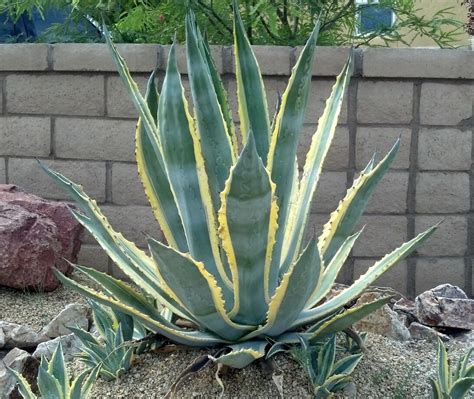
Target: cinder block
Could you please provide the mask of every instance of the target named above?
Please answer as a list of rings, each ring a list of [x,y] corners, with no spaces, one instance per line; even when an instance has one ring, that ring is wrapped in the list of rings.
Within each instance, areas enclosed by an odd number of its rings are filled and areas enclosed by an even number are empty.
[[[335,80],[322,79],[312,80],[311,90],[309,95],[305,123],[318,123],[319,118],[321,117],[325,109],[327,100],[331,94],[332,88],[335,83]],[[347,122],[347,93],[346,91],[343,101],[338,121],[338,123],[343,124]]]
[[[345,47],[318,46],[315,51],[314,62],[312,73],[313,76],[337,76],[342,70],[348,58],[350,50],[349,48]],[[303,48],[304,47],[300,46],[296,48],[296,60],[298,58]]]
[[[413,83],[409,82],[393,81],[361,81],[358,86],[357,103],[357,118],[360,123],[389,123],[400,124],[409,123],[412,119],[413,97]]]
[[[458,286],[462,289],[465,289],[465,276],[464,274],[465,266],[463,258],[424,258],[416,260],[416,295],[420,294],[425,291],[435,287],[441,284],[447,283]]]
[[[356,168],[360,170],[364,169],[367,164],[375,153],[377,153],[377,160],[382,159],[393,146],[399,137],[401,141],[399,151],[391,167],[393,169],[408,169],[410,161],[411,134],[411,130],[407,128],[377,127],[364,127],[358,126],[356,136]]]
[[[145,195],[143,186],[139,178],[136,164],[132,164],[114,163],[112,167],[112,203],[119,205],[149,205],[148,201]]]
[[[32,193],[46,198],[53,199],[71,200],[67,193],[56,185],[53,179],[47,175],[41,168],[35,159],[27,159],[9,158],[9,183],[15,184]],[[63,174],[74,182],[82,185],[89,196],[100,202],[105,200],[105,163],[101,162],[71,161],[49,160],[43,160],[42,162],[49,167]]]
[[[61,43],[53,45],[53,69],[59,71],[116,71],[117,69],[109,50],[106,44],[94,43]],[[147,72],[151,73],[156,67],[158,63],[158,57],[160,46],[153,44],[118,44],[117,47],[119,52],[124,59],[130,71],[135,72]]]
[[[422,84],[421,92],[420,113],[420,120],[422,124],[431,125],[457,125],[466,120],[472,116],[472,105],[474,97],[474,86],[469,84],[460,84],[438,83],[427,82]]]
[[[48,55],[48,44],[38,44],[22,43],[20,44],[0,44],[0,58],[2,61],[0,64],[0,71],[45,71],[48,67],[48,63],[47,59]]]
[[[181,74],[188,74],[186,52],[186,47],[182,45],[176,45],[176,54],[178,69]],[[211,45],[211,55],[214,61],[216,68],[219,73],[222,73],[223,69],[223,61],[222,57],[223,47],[218,45]],[[165,70],[167,65],[169,52],[171,47],[170,45],[161,46],[162,55],[161,58],[161,64],[160,69]]]
[[[382,274],[371,286],[385,287],[389,287],[406,296],[407,292],[408,265],[406,261],[401,261]],[[354,280],[355,280],[365,273],[369,268],[376,263],[378,259],[368,260],[370,259],[355,259],[354,264]]]
[[[289,76],[290,72],[290,52],[291,48],[286,46],[272,46],[254,45],[252,47],[261,71],[262,75],[278,75]],[[234,62],[233,67],[235,74],[235,64]]]
[[[358,229],[362,228],[365,224],[365,229],[354,246],[353,253],[355,257],[379,257],[391,252],[400,246],[407,238],[407,218],[404,216],[391,215],[383,216],[366,215],[362,219]]]
[[[138,114],[123,82],[119,76],[111,76],[107,78],[107,115],[112,117],[125,118],[138,118]],[[143,96],[146,92],[147,78],[143,76],[132,76],[139,87]]]
[[[468,224],[467,217],[462,215],[451,215],[446,217],[436,216],[427,216],[417,215],[415,219],[416,232],[417,234],[442,221],[436,232],[418,249],[418,253],[425,256],[464,256],[468,248]]]
[[[13,74],[6,77],[7,112],[12,113],[71,115],[89,115],[93,116],[104,115],[104,82],[102,76],[66,75],[51,74],[47,75],[19,75]]]
[[[468,50],[456,50],[433,48],[368,48],[364,49],[363,60],[363,75],[367,77],[390,77],[395,78],[399,77],[408,78],[433,78],[474,79],[474,70],[471,65],[474,65],[474,54]]]
[[[36,117],[0,117],[0,155],[19,156],[29,156],[44,157],[49,155],[50,151],[50,139],[51,135],[50,130],[50,118]]]
[[[100,246],[94,245],[89,245],[85,244],[87,245],[82,245],[80,251],[78,255],[78,263],[79,265],[93,268],[99,271],[107,273],[108,271],[108,263],[109,259],[106,253]]]
[[[153,215],[151,208],[147,206],[112,206],[108,205],[101,208],[115,230],[122,233],[128,240],[133,241],[138,247],[147,247],[147,235],[161,241],[163,236],[159,226]]]
[[[6,183],[6,175],[5,160],[4,158],[0,158],[0,184],[2,184]]]
[[[134,141],[136,122],[127,120],[64,118],[58,118],[55,122],[56,155],[61,158],[68,158],[100,160],[134,161]]]
[[[347,189],[347,174],[344,172],[323,172],[317,186],[312,205],[312,213],[325,213],[334,211],[337,207],[340,200],[345,196]]]
[[[378,185],[367,207],[366,212],[371,213],[393,213],[402,214],[406,213],[407,205],[408,180],[409,176],[408,172],[393,171],[386,174]]]
[[[335,134],[324,163],[324,170],[333,171],[347,170],[349,157],[349,132],[347,127],[341,126],[337,126]],[[317,129],[317,125],[304,125],[298,148],[298,160],[300,168],[303,168],[306,159],[306,155],[310,148],[311,140]]]
[[[470,170],[471,166],[472,136],[472,131],[463,131],[451,128],[441,129],[432,129],[422,128],[419,133],[418,156],[418,165],[421,170]]]
[[[416,199],[416,211],[419,213],[448,213],[465,212],[469,211],[470,202],[469,183],[469,174],[460,172],[423,172],[417,174]]]

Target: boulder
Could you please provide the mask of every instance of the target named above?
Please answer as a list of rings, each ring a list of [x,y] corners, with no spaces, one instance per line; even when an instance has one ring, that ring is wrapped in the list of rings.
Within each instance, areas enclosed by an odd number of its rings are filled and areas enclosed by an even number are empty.
[[[76,303],[73,303],[68,305],[55,317],[42,329],[42,334],[50,338],[55,338],[59,336],[71,334],[71,332],[67,327],[78,327],[87,330],[89,326],[90,310],[88,306]]]
[[[40,343],[48,340],[48,337],[36,332],[32,329],[30,327],[4,321],[0,321],[0,348],[10,349],[13,348],[34,348]]]
[[[16,382],[16,378],[6,369],[8,367],[22,374],[31,385],[35,384],[37,374],[39,365],[39,361],[33,357],[27,352],[18,348],[14,348],[5,356],[2,362],[0,362],[0,398],[11,399],[22,398],[16,388],[15,390]]]
[[[76,262],[81,243],[81,236],[83,228],[70,213],[68,205],[62,202],[49,201],[24,192],[15,185],[0,185],[0,285],[21,289],[29,289],[51,291],[59,285],[50,268],[55,267],[65,274],[70,273],[71,267],[67,261]]]
[[[458,287],[447,284],[443,284],[425,292],[416,297],[415,302],[415,314],[420,323],[430,326],[443,327],[471,330],[474,329],[474,300],[468,298],[466,294]]]
[[[81,342],[77,336],[71,333],[72,334],[65,335],[55,338],[55,339],[40,343],[33,354],[33,358],[34,357],[40,360],[42,356],[45,356],[47,360],[50,360],[60,341],[61,343],[63,352],[65,360],[69,361],[73,359],[73,355],[81,351]]]
[[[411,335],[412,339],[419,340],[437,341],[438,337],[439,338],[444,341],[449,341],[450,337],[446,335],[435,330],[435,329],[416,322],[412,322],[408,328]]]
[[[353,325],[356,330],[360,332],[370,332],[402,341],[410,340],[410,334],[407,328],[399,317],[397,313],[391,309],[388,305],[384,305],[383,307],[372,313],[367,316]],[[383,294],[375,292],[369,292],[362,295],[357,301],[356,306],[375,301],[380,298]]]

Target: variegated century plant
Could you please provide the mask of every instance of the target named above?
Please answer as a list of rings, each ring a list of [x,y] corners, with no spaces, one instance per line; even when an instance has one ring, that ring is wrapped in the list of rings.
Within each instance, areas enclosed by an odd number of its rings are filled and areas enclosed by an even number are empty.
[[[238,139],[224,87],[211,56],[210,49],[200,32],[191,13],[187,16],[186,33],[187,66],[194,113],[189,108],[178,69],[175,44],[171,45],[161,95],[157,92],[154,73],[150,76],[146,96],[143,97],[106,31],[106,38],[119,72],[140,115],[136,135],[136,155],[139,173],[152,208],[166,239],[167,244],[148,238],[150,256],[112,229],[95,201],[89,198],[81,187],[55,171],[45,169],[78,203],[83,212],[72,211],[74,215],[92,234],[114,262],[140,288],[138,293],[119,280],[90,268],[77,266],[104,289],[101,294],[58,273],[58,277],[64,284],[103,304],[132,316],[150,330],[178,343],[199,347],[229,347],[216,361],[234,367],[243,367],[258,358],[275,353],[282,344],[297,343],[299,335],[311,340],[342,330],[387,302],[386,298],[345,311],[345,305],[358,296],[383,273],[416,248],[435,231],[433,227],[398,248],[376,263],[352,285],[333,298],[324,301],[360,233],[354,230],[376,185],[390,166],[399,148],[399,143],[376,165],[372,158],[331,216],[320,237],[304,241],[311,205],[324,161],[333,138],[344,94],[351,75],[353,61],[351,56],[337,79],[311,142],[302,175],[298,172],[297,151],[307,104],[319,24],[314,29],[295,66],[278,110],[271,124],[261,74],[238,11],[234,2],[235,61],[239,118],[241,135]],[[161,316],[155,301],[172,311],[175,316],[171,322]],[[196,328],[178,327],[176,319],[183,319]],[[269,354],[267,349],[276,344]]]

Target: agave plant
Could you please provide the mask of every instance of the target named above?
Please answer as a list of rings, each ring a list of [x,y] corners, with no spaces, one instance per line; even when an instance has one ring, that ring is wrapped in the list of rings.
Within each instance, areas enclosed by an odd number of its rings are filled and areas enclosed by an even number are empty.
[[[67,372],[61,343],[59,343],[49,362],[43,356],[39,367],[37,381],[38,388],[42,398],[49,399],[88,399],[93,384],[97,377],[99,371],[99,367],[95,367],[94,369],[85,371],[71,381]],[[24,399],[36,399],[37,397],[34,393],[31,387],[24,377],[15,370],[8,369],[17,379],[20,393]]]
[[[44,168],[78,203],[83,212],[72,211],[75,217],[87,228],[117,265],[141,291],[136,292],[119,280],[90,268],[77,266],[104,289],[103,294],[57,273],[58,277],[64,284],[105,305],[132,316],[150,330],[178,343],[200,347],[226,346],[230,349],[217,359],[219,363],[235,367],[243,367],[266,354],[269,344],[297,343],[302,333],[307,339],[320,338],[341,330],[386,303],[388,298],[344,311],[344,306],[358,296],[383,273],[416,248],[434,232],[435,226],[398,248],[376,263],[352,285],[333,298],[323,302],[361,232],[353,232],[376,185],[390,166],[399,148],[399,143],[376,165],[374,159],[370,161],[331,216],[318,240],[313,236],[305,243],[305,235],[311,204],[326,156],[335,131],[344,93],[350,79],[353,61],[351,56],[337,79],[311,142],[302,176],[298,171],[297,150],[307,103],[319,23],[314,29],[295,66],[276,115],[270,123],[263,80],[238,11],[234,2],[234,25],[237,92],[241,135],[238,139],[224,87],[210,54],[209,46],[203,38],[191,12],[186,21],[188,74],[194,109],[191,115],[177,66],[175,43],[171,46],[161,93],[157,92],[154,72],[149,78],[147,94],[143,97],[106,31],[106,39],[121,76],[140,115],[136,135],[136,155],[139,173],[147,196],[166,239],[166,244],[148,238],[150,257],[112,228],[94,200],[90,199],[81,187],[55,171]],[[175,314],[174,321],[166,320],[148,298],[155,300]],[[175,322],[177,318],[186,320],[197,328],[181,328]],[[244,147],[239,154],[240,141]]]
[[[470,363],[470,358],[474,352],[474,348],[472,348],[458,360],[455,372],[451,369],[446,348],[441,340],[438,338],[437,362],[438,368],[436,378],[429,377],[432,390],[432,398],[437,399],[460,399],[464,398],[474,384],[474,363]]]
[[[90,299],[89,301],[93,314],[94,322],[97,328],[98,337],[80,328],[68,327],[79,339],[82,345],[82,351],[75,356],[92,369],[100,365],[100,370],[99,375],[105,379],[112,380],[119,378],[124,373],[130,369],[134,353],[141,353],[146,349],[147,343],[142,340],[148,335],[147,330],[130,316],[101,305]],[[139,345],[133,345],[131,341],[142,341]]]
[[[336,335],[334,334],[328,339],[318,348],[310,346],[308,342],[303,338],[300,339],[300,348],[296,349],[301,353],[295,353],[295,357],[301,362],[303,367],[309,378],[314,390],[314,397],[320,399],[333,397],[333,394],[344,389],[352,379],[351,375],[364,355],[362,354],[354,354],[344,357],[336,362]]]

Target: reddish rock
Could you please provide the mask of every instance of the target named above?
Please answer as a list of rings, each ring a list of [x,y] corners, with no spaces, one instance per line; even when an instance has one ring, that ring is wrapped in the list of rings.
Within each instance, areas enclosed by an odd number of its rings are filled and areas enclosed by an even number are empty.
[[[80,239],[83,228],[73,217],[65,203],[48,201],[24,192],[14,185],[0,185],[0,285],[23,289],[32,289],[48,291],[54,290],[59,285],[51,270],[53,266],[67,275],[71,270],[70,266],[64,259],[76,262],[81,243]]]

